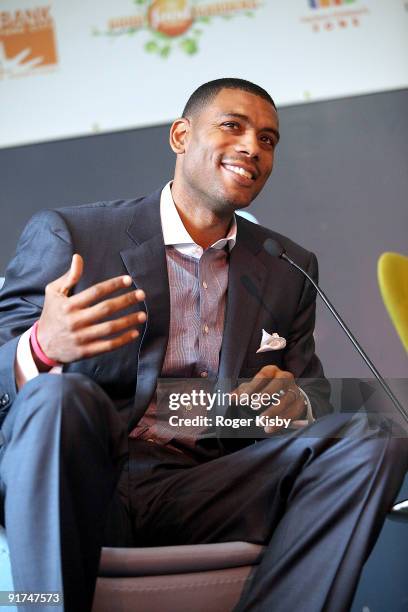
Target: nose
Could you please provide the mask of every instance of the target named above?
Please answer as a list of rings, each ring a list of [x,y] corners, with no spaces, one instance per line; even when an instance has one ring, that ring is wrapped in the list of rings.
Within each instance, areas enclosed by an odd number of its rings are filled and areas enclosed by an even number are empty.
[[[236,151],[258,161],[259,160],[260,148],[259,141],[256,132],[253,130],[245,130],[236,144]]]

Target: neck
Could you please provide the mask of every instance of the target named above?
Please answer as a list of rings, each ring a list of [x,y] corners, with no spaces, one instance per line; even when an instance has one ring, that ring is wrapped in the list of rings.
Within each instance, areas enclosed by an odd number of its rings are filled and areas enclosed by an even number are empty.
[[[183,224],[195,243],[205,249],[218,240],[226,237],[233,218],[233,212],[229,212],[224,216],[220,216],[215,212],[204,206],[196,199],[193,200],[184,193],[180,193],[174,182],[171,189],[174,202]]]

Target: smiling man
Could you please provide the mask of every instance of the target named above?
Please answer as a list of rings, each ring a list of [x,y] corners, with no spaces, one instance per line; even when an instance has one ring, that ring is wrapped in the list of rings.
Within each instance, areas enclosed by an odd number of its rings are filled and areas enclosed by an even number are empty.
[[[381,423],[367,422],[363,415],[330,414],[329,387],[314,349],[315,292],[303,276],[263,249],[266,239],[278,240],[294,260],[316,278],[316,256],[285,237],[233,214],[248,206],[262,189],[271,172],[279,136],[278,115],[270,95],[257,85],[240,79],[218,79],[196,89],[170,131],[170,144],[177,157],[174,180],[147,197],[56,209],[36,214],[24,230],[0,296],[0,393],[3,424],[0,463],[0,489],[16,591],[63,591],[65,611],[91,611],[101,546],[168,545],[236,541],[263,543],[266,548],[262,561],[236,607],[237,612],[286,612],[301,608],[303,612],[344,612],[350,605],[362,568],[408,467],[406,443]],[[259,422],[254,432],[237,435],[228,428],[208,426],[214,416],[205,410],[197,415],[182,393],[190,380],[197,398],[197,378],[210,389],[234,391],[236,402],[226,407],[215,401],[216,423]],[[176,432],[169,422],[169,409],[198,424]],[[169,393],[163,414],[160,387],[169,383],[183,401],[174,409]],[[242,397],[258,398],[271,397],[269,405],[238,406]]]
[[[272,99],[264,92],[263,97],[254,93],[255,89],[242,91],[238,100],[235,89],[221,89],[216,96],[210,94],[211,90],[203,97],[205,89],[201,88],[192,95],[184,110],[183,117],[173,123],[170,133],[170,144],[177,157],[172,194],[183,223],[192,238],[204,248],[225,235],[235,210],[248,206],[262,189],[272,170],[275,148],[279,139],[278,118]]]

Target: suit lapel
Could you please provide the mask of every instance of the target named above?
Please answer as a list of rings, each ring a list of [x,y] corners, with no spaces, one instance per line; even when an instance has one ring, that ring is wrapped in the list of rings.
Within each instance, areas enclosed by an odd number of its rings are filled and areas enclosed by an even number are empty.
[[[170,297],[166,255],[161,226],[160,213],[160,189],[140,202],[127,232],[134,242],[134,246],[120,252],[122,259],[136,286],[142,288],[146,294],[145,304],[148,318],[140,344],[138,363],[137,385],[135,397],[135,413],[129,427],[131,429],[141,417],[153,396],[162,367],[167,346],[170,320]],[[227,300],[223,338],[220,355],[219,374],[219,386],[226,389],[230,385],[234,386],[239,375],[251,336],[254,332],[254,326],[259,309],[263,304],[262,298],[264,285],[267,277],[267,269],[259,256],[262,246],[257,243],[257,235],[252,230],[250,222],[244,222],[238,217],[237,241],[230,255]]]
[[[161,226],[160,213],[160,199],[161,189],[139,203],[137,212],[128,229],[128,234],[135,243],[134,247],[121,251],[121,256],[128,272],[133,279],[135,286],[143,289],[146,295],[145,306],[147,314],[147,320],[140,344],[138,359],[137,387],[135,397],[135,415],[129,427],[132,428],[142,415],[149,403],[154,393],[165,355],[168,339],[170,316],[170,302],[166,255]]]
[[[231,252],[229,268],[228,293],[227,297],[226,316],[220,359],[219,374],[219,381],[224,389],[226,381],[230,381],[233,387],[241,369],[257,316],[258,311],[262,303],[263,288],[267,275],[267,269],[256,254],[263,245],[258,245],[247,226],[237,216],[237,242]]]

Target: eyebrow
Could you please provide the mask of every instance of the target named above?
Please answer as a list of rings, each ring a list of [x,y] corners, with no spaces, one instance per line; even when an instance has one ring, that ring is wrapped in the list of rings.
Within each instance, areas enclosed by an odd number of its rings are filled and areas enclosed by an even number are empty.
[[[249,117],[243,114],[231,111],[227,112],[225,112],[220,115],[221,117],[230,118],[235,118],[240,119],[247,123],[251,124],[251,121]],[[280,138],[280,135],[278,130],[274,128],[267,126],[259,130],[262,132],[268,132],[274,134],[278,142]]]

